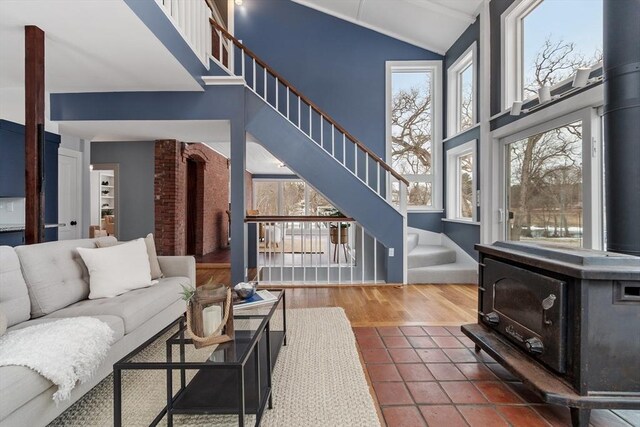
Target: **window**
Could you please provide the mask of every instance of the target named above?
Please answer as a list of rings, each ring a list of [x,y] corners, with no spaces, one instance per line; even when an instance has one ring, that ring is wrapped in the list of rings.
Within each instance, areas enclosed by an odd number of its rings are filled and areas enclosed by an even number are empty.
[[[471,221],[476,221],[476,177],[475,167],[476,149],[477,141],[473,140],[447,151],[447,218],[452,220]]]
[[[393,168],[410,182],[407,194],[407,205],[410,210],[439,208],[439,176],[440,164],[439,159],[441,135],[440,122],[441,89],[440,85],[441,61],[408,61],[406,62],[387,62],[387,158]],[[399,183],[391,183],[391,200],[397,202],[399,195]]]
[[[476,53],[476,45],[474,42],[465,53],[459,57],[454,64],[450,66],[447,72],[448,110],[447,136],[451,136],[470,128],[475,125],[475,109],[476,77],[475,59]]]
[[[515,2],[502,16],[502,54],[503,68],[502,90],[505,108],[509,108],[514,101],[537,97],[537,88],[544,86],[554,86],[573,76],[578,68],[592,67],[602,61],[602,0],[521,0]]]
[[[328,200],[316,190],[301,180],[293,180],[289,179],[273,180],[254,179],[254,208],[259,211],[259,215],[279,215],[290,216],[323,215],[328,212],[332,212],[334,208]]]

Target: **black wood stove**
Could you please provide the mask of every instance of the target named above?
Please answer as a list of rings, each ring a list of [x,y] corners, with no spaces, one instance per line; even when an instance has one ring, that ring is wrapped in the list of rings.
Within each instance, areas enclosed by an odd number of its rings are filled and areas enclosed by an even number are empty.
[[[590,410],[594,408],[640,409],[640,257],[590,250],[557,248],[511,242],[497,242],[492,245],[476,245],[480,258],[478,324],[462,326],[463,332],[476,343],[476,351],[483,350],[520,378],[546,402],[570,407],[573,426],[588,426]]]

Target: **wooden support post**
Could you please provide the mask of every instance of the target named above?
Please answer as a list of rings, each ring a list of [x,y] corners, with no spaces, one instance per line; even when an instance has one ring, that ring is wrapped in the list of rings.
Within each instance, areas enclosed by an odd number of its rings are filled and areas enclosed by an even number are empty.
[[[44,240],[44,195],[42,166],[43,162],[44,147],[40,145],[44,143],[44,116],[45,104],[44,91],[45,69],[44,32],[36,26],[25,26],[25,198],[25,244],[39,243]]]

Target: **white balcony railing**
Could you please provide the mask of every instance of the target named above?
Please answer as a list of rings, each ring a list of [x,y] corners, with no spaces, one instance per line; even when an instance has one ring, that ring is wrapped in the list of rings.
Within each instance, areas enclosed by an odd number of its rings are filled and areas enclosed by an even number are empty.
[[[312,285],[327,284],[384,283],[385,277],[383,247],[356,222],[349,218],[289,217],[251,217],[246,220],[256,226],[256,244],[258,280],[267,283]]]
[[[194,52],[203,63],[208,70],[209,66],[209,60],[212,49],[212,31],[210,21],[212,14],[210,8],[204,0],[200,1],[184,0],[156,0]]]

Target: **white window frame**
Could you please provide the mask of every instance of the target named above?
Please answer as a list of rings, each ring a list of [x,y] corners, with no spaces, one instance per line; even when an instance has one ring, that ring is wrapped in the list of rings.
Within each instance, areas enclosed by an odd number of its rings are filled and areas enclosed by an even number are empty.
[[[477,221],[477,140],[475,139],[464,143],[447,151],[447,193],[446,216],[448,220],[452,220],[473,223]],[[472,167],[472,218],[466,218],[459,215],[460,209],[460,196],[459,191],[460,189],[458,161],[459,158],[468,154],[472,155],[473,162]]]
[[[517,0],[501,15],[501,72],[502,76],[501,83],[501,90],[504,109],[510,108],[514,101],[522,101],[522,88],[524,79],[523,60],[523,45],[524,41],[523,32],[523,19],[540,4],[544,0]]]
[[[309,193],[311,188],[326,198],[322,193],[317,190],[308,183],[302,179],[286,177],[287,178],[254,178],[252,181],[252,195],[254,208],[257,206],[257,200],[256,183],[277,183],[277,211],[276,215],[284,215],[283,210],[284,206],[283,183],[300,182],[305,183],[304,197],[305,211],[304,215],[309,215]]]
[[[499,139],[499,156],[501,164],[499,168],[499,190],[498,201],[500,222],[502,223],[497,236],[499,240],[508,240],[507,229],[508,225],[507,212],[507,194],[506,169],[507,147],[511,143],[519,141],[533,135],[546,132],[577,121],[582,121],[582,170],[583,182],[582,186],[583,208],[583,248],[603,250],[603,219],[602,204],[603,198],[601,121],[595,106],[590,106],[562,116],[558,116],[503,137]]]
[[[447,70],[447,139],[471,128],[477,123],[477,54],[476,42],[473,42],[467,49]],[[460,82],[462,73],[470,66],[472,67],[472,126],[464,130],[460,130],[461,102],[462,90]]]
[[[397,71],[414,72],[428,71],[432,73],[431,86],[432,99],[432,173],[428,175],[402,175],[408,182],[422,182],[431,183],[431,206],[411,206],[407,204],[407,210],[411,212],[425,212],[442,211],[442,137],[442,104],[443,100],[442,87],[442,61],[436,60],[427,61],[385,61],[385,116],[386,162],[391,164],[392,142],[391,116],[392,112],[392,74]],[[390,175],[387,181],[387,188],[392,189]],[[388,191],[387,198],[390,203],[392,191]]]

